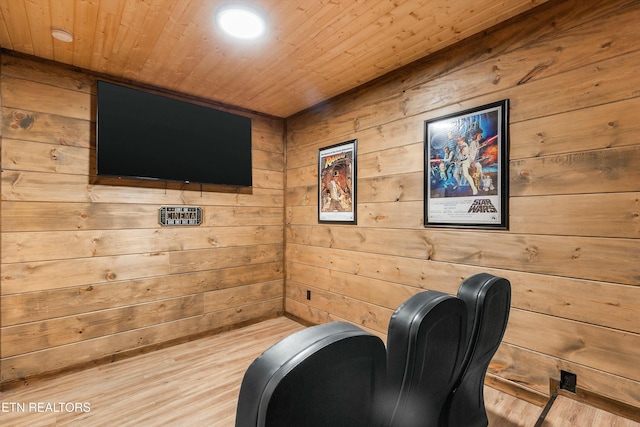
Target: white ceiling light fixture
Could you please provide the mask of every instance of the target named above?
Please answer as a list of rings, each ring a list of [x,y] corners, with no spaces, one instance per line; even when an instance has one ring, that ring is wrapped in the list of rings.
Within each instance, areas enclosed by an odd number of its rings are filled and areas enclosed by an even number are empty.
[[[216,14],[216,20],[219,27],[226,33],[236,38],[244,40],[250,40],[259,38],[265,34],[267,26],[265,20],[260,13],[250,8],[243,6],[230,4],[219,8]]]
[[[52,36],[56,39],[63,42],[69,43],[73,41],[74,39],[73,35],[71,32],[61,29],[57,28],[53,28],[51,32]]]

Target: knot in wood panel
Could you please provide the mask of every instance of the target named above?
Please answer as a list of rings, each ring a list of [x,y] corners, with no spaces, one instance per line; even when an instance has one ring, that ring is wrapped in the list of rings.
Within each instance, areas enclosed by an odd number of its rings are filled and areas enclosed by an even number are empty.
[[[494,79],[492,83],[494,85],[500,84],[499,83],[501,79],[501,72],[500,68],[496,65],[494,65],[492,69],[492,70],[494,74]]]
[[[525,251],[527,255],[527,259],[530,261],[531,261],[535,260],[538,256],[538,249],[536,246],[532,246],[525,249]]]
[[[17,130],[21,129],[24,130],[28,130],[32,127],[35,120],[34,116],[28,113],[22,112],[23,111],[13,110],[11,116],[11,121],[9,126],[13,129]]]
[[[581,254],[580,253],[581,248],[576,248],[574,252],[571,257],[572,259],[576,259],[580,258]]]

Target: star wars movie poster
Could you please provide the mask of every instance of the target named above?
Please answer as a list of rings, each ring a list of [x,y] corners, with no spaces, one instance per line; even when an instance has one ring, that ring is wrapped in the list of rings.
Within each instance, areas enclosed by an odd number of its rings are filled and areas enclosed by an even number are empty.
[[[425,122],[425,226],[458,226],[506,228],[507,214],[506,192],[507,184],[507,116],[508,100],[500,102],[441,118]]]
[[[356,147],[357,139],[325,148],[319,150],[319,222],[337,222],[356,223],[356,190],[355,186],[356,160]]]

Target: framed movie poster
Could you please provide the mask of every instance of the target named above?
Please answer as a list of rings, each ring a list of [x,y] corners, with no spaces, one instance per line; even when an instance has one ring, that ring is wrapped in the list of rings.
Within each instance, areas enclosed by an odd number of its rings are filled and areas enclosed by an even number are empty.
[[[357,140],[356,139],[319,149],[318,198],[318,222],[356,224],[357,220],[356,213],[356,162]]]
[[[508,223],[508,99],[435,119],[425,121],[424,157],[425,161],[424,181],[424,227],[462,227],[508,229]]]

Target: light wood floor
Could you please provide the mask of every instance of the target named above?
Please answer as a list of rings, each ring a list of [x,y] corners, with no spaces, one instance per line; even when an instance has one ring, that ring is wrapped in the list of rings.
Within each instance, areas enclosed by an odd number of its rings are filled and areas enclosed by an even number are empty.
[[[625,427],[640,427],[640,423],[624,418],[616,416],[608,412],[600,410],[591,406],[563,396],[558,396],[540,427],[581,426]]]
[[[16,427],[59,426],[210,426],[233,427],[235,418],[236,400],[243,375],[249,364],[267,348],[281,339],[303,328],[300,324],[282,317],[246,327],[109,364],[20,387],[0,393],[0,425]],[[491,427],[534,426],[542,412],[542,408],[493,389],[485,387],[485,400]],[[558,403],[558,398],[542,426],[638,426],[638,424],[625,424],[597,412],[589,412],[583,425],[581,416],[587,413],[584,408],[568,409]]]

